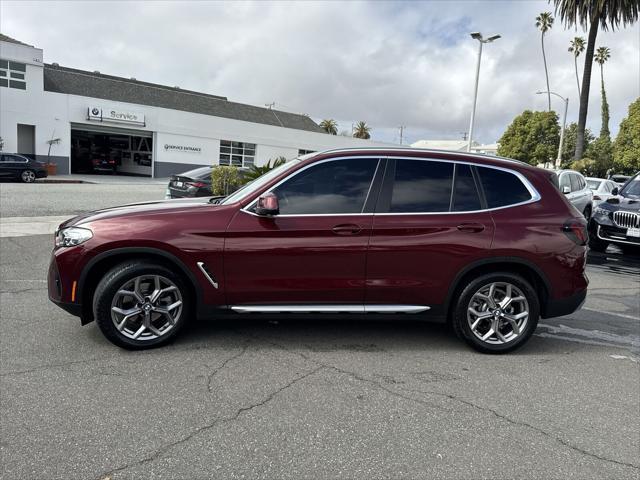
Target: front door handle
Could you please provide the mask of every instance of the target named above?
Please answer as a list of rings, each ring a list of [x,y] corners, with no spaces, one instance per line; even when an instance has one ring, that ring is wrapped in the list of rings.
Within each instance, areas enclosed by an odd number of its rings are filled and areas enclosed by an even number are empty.
[[[341,235],[355,235],[361,232],[362,228],[358,225],[354,224],[341,224],[333,227],[332,230],[334,234]]]
[[[458,224],[457,229],[464,232],[476,233],[481,232],[485,229],[484,225],[483,225],[479,223],[463,223],[459,225]]]

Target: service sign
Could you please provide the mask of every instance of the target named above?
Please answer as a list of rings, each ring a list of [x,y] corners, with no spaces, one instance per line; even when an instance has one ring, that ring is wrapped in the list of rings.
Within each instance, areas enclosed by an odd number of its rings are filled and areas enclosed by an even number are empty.
[[[95,106],[89,106],[87,116],[88,120],[93,121],[106,122],[123,123],[135,125],[145,126],[145,115],[138,112],[128,111],[115,108],[103,108]]]

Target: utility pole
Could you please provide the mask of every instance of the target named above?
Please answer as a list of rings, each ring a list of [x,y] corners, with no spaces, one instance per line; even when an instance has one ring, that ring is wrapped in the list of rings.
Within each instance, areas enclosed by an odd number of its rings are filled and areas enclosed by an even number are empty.
[[[458,132],[463,135],[463,140],[467,141],[465,140],[467,140],[468,132],[464,131],[466,132]]]
[[[566,127],[566,121],[568,106],[569,99],[562,96],[557,93],[550,91],[539,91],[535,94],[549,94],[554,95],[558,97],[563,100],[564,104],[564,111],[561,129],[559,146],[555,163],[555,168],[558,169],[560,168],[562,160],[562,152],[563,148],[565,131]]]
[[[406,127],[401,125],[401,126],[397,127],[399,128],[400,140],[400,145],[404,144],[403,143],[403,132]]]

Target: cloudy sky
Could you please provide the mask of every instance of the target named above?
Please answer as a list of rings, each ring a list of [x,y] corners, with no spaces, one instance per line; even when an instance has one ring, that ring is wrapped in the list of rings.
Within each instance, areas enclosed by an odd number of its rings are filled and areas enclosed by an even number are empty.
[[[487,36],[498,32],[504,38],[484,47],[477,114],[476,139],[486,143],[496,141],[515,115],[526,109],[545,110],[547,98],[534,92],[546,89],[539,34],[534,24],[537,13],[554,8],[546,0],[382,2],[331,1],[267,2],[36,2],[3,0],[0,4],[0,30],[7,35],[44,49],[45,62],[63,65],[227,96],[231,100],[259,105],[275,102],[278,109],[309,114],[313,119],[336,118],[342,130],[350,130],[353,121],[364,120],[372,127],[372,138],[384,141],[398,141],[398,125],[406,125],[405,138],[411,142],[420,139],[457,139],[468,129],[478,44],[468,34],[478,30]],[[616,133],[629,103],[640,95],[640,26],[636,24],[624,30],[598,33],[597,46],[608,45],[613,55],[605,67],[605,82],[610,105],[612,134]],[[577,89],[572,55],[566,50],[572,37],[586,34],[579,29],[565,30],[559,19],[545,38],[552,90],[570,98],[568,121],[577,120]],[[597,134],[600,128],[599,71],[594,69],[588,125]],[[551,106],[561,112],[562,102],[555,98]]]

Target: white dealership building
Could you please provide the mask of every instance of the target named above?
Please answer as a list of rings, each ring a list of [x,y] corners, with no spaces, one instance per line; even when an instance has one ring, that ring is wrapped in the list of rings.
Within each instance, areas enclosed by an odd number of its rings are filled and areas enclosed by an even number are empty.
[[[381,145],[371,141],[326,134],[308,116],[233,102],[224,97],[109,75],[43,63],[43,50],[0,34],[0,134],[4,152],[25,154],[56,164],[58,174],[91,172],[93,164],[100,161],[112,163],[119,173],[163,177],[204,165],[233,165],[247,167],[253,164],[260,165],[280,156],[290,159],[304,153],[334,148]]]

